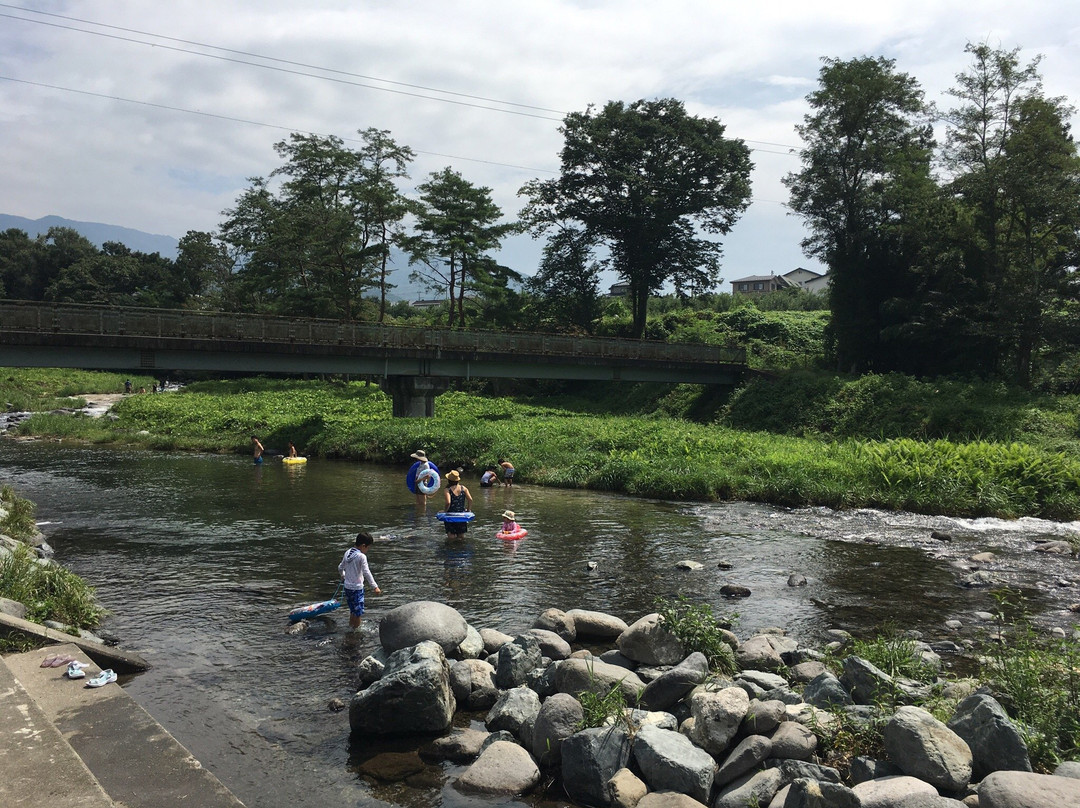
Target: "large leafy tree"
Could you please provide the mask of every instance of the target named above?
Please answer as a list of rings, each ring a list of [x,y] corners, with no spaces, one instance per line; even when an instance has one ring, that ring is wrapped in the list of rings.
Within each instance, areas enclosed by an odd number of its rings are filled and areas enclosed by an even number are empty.
[[[449,324],[465,327],[465,300],[467,292],[486,292],[491,286],[505,287],[510,277],[516,274],[492,260],[489,254],[499,248],[504,237],[516,229],[515,223],[501,222],[503,213],[491,198],[491,188],[474,186],[459,173],[448,167],[430,175],[427,181],[418,186],[419,199],[414,208],[414,234],[403,241],[411,262],[423,268],[412,275],[431,290],[446,291],[450,305]]]
[[[285,162],[270,175],[281,182],[277,193],[266,179],[254,177],[221,227],[221,238],[232,247],[236,260],[240,305],[275,311],[352,319],[359,317],[363,295],[368,289],[386,284],[386,260],[396,224],[405,216],[405,204],[395,184],[413,154],[409,149],[397,146],[385,131],[370,129],[361,133],[365,145],[359,152],[346,148],[341,138],[295,133],[274,147]]]
[[[540,324],[547,330],[576,329],[592,334],[596,319],[602,314],[598,281],[598,268],[592,261],[592,245],[580,230],[572,228],[560,228],[550,237],[543,251],[543,256],[537,273],[526,282],[526,289],[537,298]]]
[[[528,182],[519,193],[529,198],[522,219],[536,236],[554,227],[578,225],[590,242],[607,249],[606,263],[630,286],[634,336],[644,335],[648,298],[670,281],[680,289],[706,290],[717,282],[722,245],[705,237],[727,234],[749,201],[751,162],[744,142],[724,137],[725,128],[719,120],[693,116],[674,98],[629,103],[609,102],[598,112],[593,109],[567,115],[561,129],[565,139],[558,179]]]
[[[962,244],[966,272],[980,288],[979,306],[973,317],[987,333],[988,353],[998,370],[1021,385],[1030,382],[1033,363],[1046,338],[1047,313],[1058,308],[1077,255],[1080,226],[1080,160],[1067,123],[1074,111],[1060,99],[1043,96],[1037,59],[1021,65],[1018,49],[1004,50],[969,43],[970,64],[949,93],[960,102],[947,116],[949,130],[943,161],[952,175],[950,187],[968,224]]]
[[[895,303],[911,296],[914,280],[912,270],[924,247],[920,226],[937,191],[930,174],[932,135],[922,91],[913,77],[896,71],[893,59],[863,57],[849,60],[825,59],[819,74],[819,88],[807,96],[811,109],[797,129],[805,144],[802,154],[803,169],[784,178],[791,193],[791,208],[806,221],[810,235],[802,242],[806,254],[820,258],[829,267],[832,319],[830,336],[839,369],[856,371],[892,369],[902,351],[885,337],[897,327]]]
[[[176,286],[184,292],[186,305],[202,309],[234,308],[225,301],[229,292],[233,263],[224,245],[209,232],[192,230],[187,232],[179,241],[174,277]]]

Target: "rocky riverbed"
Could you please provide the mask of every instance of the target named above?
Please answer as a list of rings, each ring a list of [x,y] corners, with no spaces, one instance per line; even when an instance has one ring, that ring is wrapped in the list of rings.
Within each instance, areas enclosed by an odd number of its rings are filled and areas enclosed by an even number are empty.
[[[989,689],[974,680],[937,675],[927,682],[897,678],[845,650],[851,638],[839,631],[826,649],[806,648],[778,627],[742,639],[722,630],[731,675],[720,674],[700,652],[689,653],[654,612],[627,623],[619,617],[595,611],[550,609],[537,616],[532,628],[516,636],[470,626],[456,610],[442,603],[418,601],[390,610],[379,624],[380,648],[357,665],[359,688],[348,704],[335,698],[330,709],[348,710],[353,746],[386,738],[414,737],[414,752],[385,752],[363,763],[361,774],[375,781],[422,779],[425,762],[448,760],[468,765],[451,785],[457,792],[506,799],[537,792],[583,805],[649,808],[659,806],[728,808],[817,806],[879,808],[1061,808],[1080,805],[1080,761],[1062,763],[1052,775],[1033,772],[1023,734]],[[945,671],[942,656],[958,652],[959,643],[911,645],[925,670]],[[455,726],[458,711],[482,715],[485,730]],[[878,748],[861,750],[849,739],[880,729]],[[944,723],[923,707],[933,695],[948,715]],[[302,622],[289,631],[305,632]]]

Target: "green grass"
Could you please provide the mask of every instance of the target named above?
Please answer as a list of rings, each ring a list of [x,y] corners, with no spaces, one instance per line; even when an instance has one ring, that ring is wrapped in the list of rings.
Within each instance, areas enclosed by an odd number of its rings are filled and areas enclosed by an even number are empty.
[[[36,532],[36,524],[34,519],[35,507],[31,501],[16,495],[15,490],[11,486],[5,485],[0,489],[0,508],[6,513],[0,520],[0,533],[21,541],[25,541],[31,538]]]
[[[123,393],[125,380],[131,380],[136,391],[143,385],[148,389],[156,382],[152,377],[103,372],[56,368],[0,368],[0,408],[9,411],[20,411],[33,412],[64,408],[76,408],[85,406],[86,401],[78,396],[85,393]]]
[[[0,557],[0,596],[21,602],[27,607],[27,619],[37,623],[53,620],[68,626],[80,628],[95,628],[106,612],[96,603],[93,589],[75,574],[55,564],[42,564],[28,547],[19,546],[11,554]]]
[[[682,642],[686,653],[700,652],[705,656],[712,671],[730,676],[736,674],[737,666],[733,650],[726,641],[711,606],[706,603],[692,603],[681,595],[675,600],[656,598],[655,607],[660,616],[663,627]]]

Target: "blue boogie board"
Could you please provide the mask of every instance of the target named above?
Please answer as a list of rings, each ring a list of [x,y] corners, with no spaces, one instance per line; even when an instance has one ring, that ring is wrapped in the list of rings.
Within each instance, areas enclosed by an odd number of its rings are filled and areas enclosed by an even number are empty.
[[[331,599],[295,609],[288,614],[288,619],[294,623],[306,618],[318,616],[334,610],[341,606],[342,602],[335,598]]]
[[[440,512],[436,513],[436,518],[440,521],[453,523],[470,522],[475,519],[475,513],[467,511],[465,512]]]
[[[417,461],[408,469],[406,476],[406,484],[410,492],[414,494],[418,493],[416,485],[416,475],[421,461]],[[429,465],[437,474],[441,474],[437,466],[433,463],[429,461]]]

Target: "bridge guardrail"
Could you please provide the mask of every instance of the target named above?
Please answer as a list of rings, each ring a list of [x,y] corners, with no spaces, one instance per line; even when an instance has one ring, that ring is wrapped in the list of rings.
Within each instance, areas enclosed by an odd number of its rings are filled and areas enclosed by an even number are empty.
[[[0,300],[0,332],[20,332],[134,336],[169,339],[230,340],[423,350],[503,353],[731,364],[745,364],[745,349],[719,346],[519,332],[436,329],[356,323],[344,321],[248,314],[102,306],[31,301]]]

